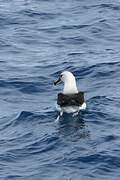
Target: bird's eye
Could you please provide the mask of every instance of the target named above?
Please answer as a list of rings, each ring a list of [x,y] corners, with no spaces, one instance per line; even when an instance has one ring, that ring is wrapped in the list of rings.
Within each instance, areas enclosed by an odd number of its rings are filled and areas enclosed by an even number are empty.
[[[63,75],[61,73],[60,77],[61,79]]]

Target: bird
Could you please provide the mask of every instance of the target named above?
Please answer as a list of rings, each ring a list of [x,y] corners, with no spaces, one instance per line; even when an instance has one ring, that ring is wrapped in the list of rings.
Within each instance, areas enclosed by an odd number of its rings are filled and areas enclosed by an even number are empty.
[[[78,88],[77,88],[75,76],[69,71],[63,71],[60,75],[58,79],[59,80],[54,81],[54,85],[57,85],[61,83],[62,81],[64,84],[63,92],[59,93],[58,92],[57,101],[57,105],[59,106],[60,112],[60,116],[62,116],[64,112],[69,113],[73,113],[78,114],[78,112],[82,109],[86,109],[86,103],[84,97],[84,92],[80,91],[78,91]]]

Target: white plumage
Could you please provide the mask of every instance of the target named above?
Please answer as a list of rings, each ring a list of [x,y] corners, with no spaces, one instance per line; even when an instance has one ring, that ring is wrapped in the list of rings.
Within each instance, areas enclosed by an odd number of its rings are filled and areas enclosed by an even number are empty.
[[[62,72],[59,78],[56,82],[54,82],[55,85],[61,82],[65,83],[64,84],[63,93],[63,97],[67,95],[68,97],[75,94],[77,95],[79,92],[77,88],[75,76],[72,73],[68,71],[63,71],[65,72]],[[70,106],[69,104],[69,106],[65,105],[66,106],[62,105],[64,106],[60,105],[62,106],[56,106],[58,107],[57,109],[62,113],[60,113],[62,116],[63,112],[69,113],[73,113],[78,112],[82,109],[86,109],[86,103],[84,102],[80,105],[75,105],[75,104]]]

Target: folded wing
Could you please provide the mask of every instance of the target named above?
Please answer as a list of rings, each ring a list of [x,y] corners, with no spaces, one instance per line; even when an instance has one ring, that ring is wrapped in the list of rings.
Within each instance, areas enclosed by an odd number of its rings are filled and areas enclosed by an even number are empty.
[[[70,94],[68,95],[61,93],[58,94],[57,104],[61,106],[81,106],[84,102],[84,92],[79,92],[76,94]]]

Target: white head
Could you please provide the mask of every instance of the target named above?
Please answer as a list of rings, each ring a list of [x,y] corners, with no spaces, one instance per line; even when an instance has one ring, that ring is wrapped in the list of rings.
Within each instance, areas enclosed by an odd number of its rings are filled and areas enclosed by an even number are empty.
[[[78,93],[77,86],[76,85],[76,81],[74,76],[71,72],[67,71],[65,71],[61,73],[59,79],[53,83],[56,85],[61,82],[65,83],[64,84],[63,94],[73,94]]]

